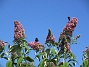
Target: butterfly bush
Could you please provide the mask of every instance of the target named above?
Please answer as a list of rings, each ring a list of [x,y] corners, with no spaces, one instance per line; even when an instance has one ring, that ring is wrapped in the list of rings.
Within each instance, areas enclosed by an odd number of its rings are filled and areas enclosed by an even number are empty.
[[[37,38],[36,37],[35,41],[31,42],[28,43],[28,47],[29,45],[32,49],[37,50],[43,49],[44,47],[41,43],[40,45],[40,41],[39,43]]]
[[[44,42],[49,43],[49,42],[54,43],[55,42],[55,38],[50,29],[48,29],[48,34],[46,38],[46,41]]]
[[[0,40],[0,53],[2,53],[6,44],[4,41]],[[1,55],[0,54],[0,56],[1,56]]]
[[[6,45],[4,41],[0,40],[0,46],[5,46]]]
[[[69,45],[71,42],[71,38],[69,37],[72,37],[72,33],[74,30],[78,22],[78,19],[74,17],[70,19],[70,17],[68,17],[69,20],[65,27],[64,26],[63,32],[60,33],[59,42],[59,46],[63,52],[65,47],[67,51],[70,52],[71,52],[70,47],[70,45]]]
[[[73,32],[78,22],[78,19],[74,17],[75,18],[70,19],[64,28],[63,31],[65,34],[72,36],[72,32]]]
[[[88,48],[87,46],[85,50],[83,50],[83,54],[82,61],[83,61],[81,65],[79,66],[82,67],[89,67],[89,45]]]
[[[89,59],[89,46],[87,47],[86,48],[83,52],[84,54],[84,59],[87,59],[85,60]]]
[[[65,46],[68,52],[71,52],[70,46],[69,46],[67,42],[66,42]]]
[[[76,41],[78,37],[79,39],[80,35],[77,36],[73,38],[72,36],[73,32],[75,29],[77,25],[78,21],[78,19],[74,17],[72,18],[68,17],[68,22],[63,29],[63,30],[60,34],[59,39],[60,40],[56,42],[54,35],[52,33],[51,29],[48,29],[48,33],[46,37],[45,42],[46,45],[42,45],[39,41],[38,38],[35,38],[35,41],[28,42],[25,40],[26,34],[25,36],[25,31],[22,25],[19,21],[15,20],[17,21],[14,21],[14,39],[13,43],[14,41],[13,45],[9,45],[8,43],[8,52],[7,50],[4,54],[4,47],[6,44],[7,43],[1,40],[0,41],[0,58],[3,58],[8,60],[6,64],[7,66],[5,67],[24,67],[22,66],[27,67],[35,67],[34,64],[34,59],[29,56],[29,51],[32,50],[36,51],[35,54],[35,58],[39,59],[39,62],[38,67],[71,67],[75,66],[77,61],[76,62],[76,58],[75,56],[72,52],[70,48],[70,47],[73,43],[71,42],[75,39]],[[87,49],[82,52],[84,53],[83,56],[84,60],[83,64],[87,65],[85,64],[87,59],[88,64],[89,62],[89,47],[87,47]],[[85,66],[83,65],[82,67],[84,66],[84,67],[88,67],[89,66]]]
[[[25,36],[24,29],[20,23],[21,22],[15,21],[14,22],[14,40],[17,40],[21,38],[25,38]]]

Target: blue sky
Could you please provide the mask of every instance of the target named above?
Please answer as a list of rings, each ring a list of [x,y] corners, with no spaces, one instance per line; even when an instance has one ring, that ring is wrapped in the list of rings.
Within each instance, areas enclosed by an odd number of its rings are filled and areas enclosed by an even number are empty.
[[[83,63],[82,62],[82,52],[85,48],[85,47],[89,45],[88,43],[89,37],[88,38],[89,32],[88,30],[89,26],[89,1],[87,0],[0,0],[0,39],[8,42],[11,44],[13,43],[12,40],[13,42],[14,30],[13,32],[14,28],[14,20],[16,20],[20,21],[23,26],[25,30],[26,35],[26,39],[28,42],[33,41],[37,36],[39,39],[40,43],[44,44],[45,39],[48,32],[48,28],[50,28],[56,39],[56,41],[58,41],[59,35],[62,30],[66,24],[68,20],[67,18],[68,16],[73,17],[77,17],[78,19],[78,24],[74,32],[73,33],[74,37],[75,36],[79,34],[81,34],[81,36],[78,40],[78,44],[77,45],[75,44],[71,46],[72,53],[73,52],[76,56],[77,60],[79,63],[76,67],[79,67],[79,64]],[[6,61],[4,59],[0,59],[0,64],[4,67],[5,67],[5,65]],[[33,54],[33,53],[29,55],[31,56],[35,55]],[[36,59],[36,64],[37,66],[38,62]]]

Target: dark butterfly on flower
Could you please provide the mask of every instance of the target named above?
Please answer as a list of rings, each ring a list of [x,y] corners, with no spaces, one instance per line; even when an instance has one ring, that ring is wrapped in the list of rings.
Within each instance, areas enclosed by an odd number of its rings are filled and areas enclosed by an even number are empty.
[[[39,41],[38,38],[35,38],[35,42],[38,42]]]
[[[70,17],[68,17],[69,22],[70,21]]]

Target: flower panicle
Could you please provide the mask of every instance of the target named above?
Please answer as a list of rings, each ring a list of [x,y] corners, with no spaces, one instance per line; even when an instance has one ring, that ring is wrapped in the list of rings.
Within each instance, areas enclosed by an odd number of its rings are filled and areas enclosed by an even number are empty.
[[[38,38],[35,38],[35,41],[31,42],[28,43],[28,47],[29,46],[35,50],[40,50],[44,48],[44,46],[37,41],[39,41]]]
[[[70,19],[68,17],[69,20],[65,27],[64,26],[63,32],[68,35],[72,36],[72,32],[74,31],[76,26],[78,22],[78,19],[74,17]]]
[[[71,39],[73,31],[74,31],[76,26],[78,22],[78,19],[74,17],[72,18],[68,17],[68,22],[61,33],[60,32],[59,42],[58,40],[59,45],[63,51],[65,46],[67,50],[69,52],[71,52],[69,43],[71,43]],[[80,37],[80,36],[79,34],[76,38],[76,39]]]
[[[15,22],[14,20],[14,40],[19,40],[21,38],[25,38],[26,37],[25,34],[24,29],[20,23],[20,22],[16,20]]]
[[[6,44],[4,41],[0,40],[0,46],[5,46]]]
[[[46,38],[46,41],[44,42],[49,43],[54,43],[55,42],[55,38],[50,29],[48,29],[48,34]]]

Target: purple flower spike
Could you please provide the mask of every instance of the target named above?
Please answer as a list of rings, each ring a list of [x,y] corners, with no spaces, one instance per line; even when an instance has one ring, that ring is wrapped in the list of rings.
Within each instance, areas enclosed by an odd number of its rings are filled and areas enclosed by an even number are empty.
[[[24,29],[20,23],[21,22],[15,21],[14,22],[14,26],[15,24],[14,29],[14,40],[17,40],[21,38],[25,38],[26,37],[24,33]]]
[[[29,46],[35,50],[40,50],[44,48],[45,47],[38,42],[39,41],[38,38],[35,38],[35,41],[31,42],[28,43],[28,47]]]
[[[70,19],[69,21],[64,28],[63,31],[65,34],[72,36],[72,32],[74,31],[76,26],[78,22],[77,18],[73,17],[75,18]]]
[[[53,44],[55,42],[55,38],[51,32],[50,28],[49,30],[48,28],[48,34],[46,38],[46,43],[52,42]]]
[[[38,42],[29,42],[28,45],[29,46],[35,50],[39,50],[44,48],[45,47]]]
[[[4,41],[0,40],[0,46],[5,46],[6,44]]]

